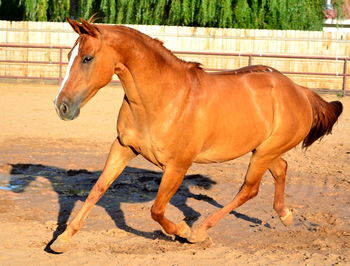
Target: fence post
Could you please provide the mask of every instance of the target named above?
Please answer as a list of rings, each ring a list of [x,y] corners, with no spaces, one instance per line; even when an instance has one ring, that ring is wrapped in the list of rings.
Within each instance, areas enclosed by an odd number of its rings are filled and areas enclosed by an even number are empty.
[[[61,85],[62,79],[62,67],[63,61],[62,63],[63,55],[63,49],[61,46],[59,49],[60,53],[59,66],[59,85]]]
[[[342,96],[345,97],[346,93],[346,89],[347,73],[347,59],[344,59],[343,77],[342,92]]]
[[[252,65],[252,55],[248,55],[248,66]]]

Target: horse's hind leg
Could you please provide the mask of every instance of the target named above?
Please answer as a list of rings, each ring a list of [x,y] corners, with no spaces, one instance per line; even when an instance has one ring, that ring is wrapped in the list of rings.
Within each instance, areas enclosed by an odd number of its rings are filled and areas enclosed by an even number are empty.
[[[284,197],[285,191],[285,185],[286,173],[288,164],[285,160],[281,158],[277,158],[271,163],[269,167],[269,171],[270,171],[275,180],[275,187],[274,204],[273,206],[275,211],[276,211],[280,218],[283,224],[287,226],[291,224],[293,220],[293,216],[291,212],[288,208],[285,207]]]
[[[204,241],[207,237],[207,230],[212,227],[216,224],[226,215],[236,208],[240,206],[250,199],[254,197],[258,194],[259,187],[261,179],[264,173],[268,168],[271,162],[274,158],[270,156],[262,156],[259,152],[255,152],[252,156],[244,182],[240,190],[231,202],[227,205],[218,211],[208,217],[199,227],[192,230],[191,235],[188,239],[191,243]]]
[[[63,233],[60,235],[50,247],[53,251],[58,252],[66,252],[69,248],[71,239],[73,235],[79,231],[88,215],[93,207],[102,196],[115,179],[117,178],[124,169],[126,165],[129,160],[136,156],[134,152],[130,148],[122,146],[117,139],[113,144],[110,150],[110,152],[103,171],[101,175],[92,189],[82,207]]]

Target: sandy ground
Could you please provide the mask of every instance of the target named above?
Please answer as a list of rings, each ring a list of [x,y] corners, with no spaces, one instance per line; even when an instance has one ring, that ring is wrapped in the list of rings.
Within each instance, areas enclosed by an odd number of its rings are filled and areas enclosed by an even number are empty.
[[[140,157],[131,161],[124,172],[93,210],[84,228],[75,237],[72,251],[59,255],[50,253],[45,250],[58,224],[63,224],[77,212],[91,187],[98,177],[116,133],[115,128],[116,119],[123,93],[121,87],[113,86],[105,88],[83,109],[79,118],[69,122],[61,121],[56,114],[52,102],[59,86],[48,85],[8,83],[0,86],[0,265],[215,265],[350,265],[350,97],[338,99],[343,102],[345,109],[333,133],[314,145],[305,153],[299,146],[284,156],[289,164],[286,198],[288,205],[293,211],[295,219],[292,226],[284,227],[272,209],[273,195],[273,183],[270,175],[265,176],[258,196],[230,214],[215,227],[210,230],[211,241],[198,244],[189,244],[179,239],[173,240],[163,235],[158,224],[151,220],[150,211],[161,175],[159,170]],[[196,224],[216,209],[230,201],[241,185],[249,159],[247,155],[234,161],[220,164],[194,165],[190,170],[182,186],[169,205],[167,215],[174,221],[184,220],[190,224]],[[329,101],[338,98],[334,95],[323,95]]]

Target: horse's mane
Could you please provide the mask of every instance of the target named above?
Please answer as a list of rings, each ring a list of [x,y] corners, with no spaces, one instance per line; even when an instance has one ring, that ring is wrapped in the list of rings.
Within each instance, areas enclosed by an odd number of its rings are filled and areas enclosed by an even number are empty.
[[[200,68],[201,70],[201,63],[195,62],[189,62],[181,59],[176,56],[168,49],[163,45],[163,42],[156,38],[153,38],[135,29],[120,25],[114,25],[109,27],[114,30],[124,32],[131,34],[132,36],[142,40],[143,42],[152,47],[156,49],[163,55],[169,58],[175,62],[177,62],[183,64],[189,68]]]

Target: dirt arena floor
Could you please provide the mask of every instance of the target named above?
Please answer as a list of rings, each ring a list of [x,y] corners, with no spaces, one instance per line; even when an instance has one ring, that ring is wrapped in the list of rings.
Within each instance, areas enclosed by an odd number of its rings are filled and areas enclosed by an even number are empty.
[[[111,187],[89,216],[85,227],[75,236],[72,250],[60,255],[48,253],[45,248],[50,241],[57,226],[72,218],[80,207],[100,173],[112,142],[116,135],[115,124],[123,93],[121,87],[111,86],[103,89],[83,108],[80,116],[77,120],[66,122],[59,119],[54,110],[53,101],[58,89],[57,85],[2,83],[0,87],[0,265],[233,265],[350,265],[350,97],[339,98],[335,95],[323,95],[328,101],[337,99],[343,102],[344,112],[334,130],[333,134],[316,143],[305,153],[298,146],[283,157],[289,162],[286,196],[286,200],[294,215],[294,224],[288,228],[282,225],[272,208],[274,190],[272,177],[268,174],[264,177],[258,196],[233,212],[209,231],[212,240],[197,244],[189,244],[179,239],[173,240],[163,235],[159,226],[150,218],[150,209],[162,174],[158,169],[139,156],[130,162],[122,175]],[[199,222],[215,210],[230,201],[241,185],[249,160],[249,154],[236,160],[220,164],[193,165],[180,189],[167,208],[167,215],[176,222],[183,219],[191,225]]]

